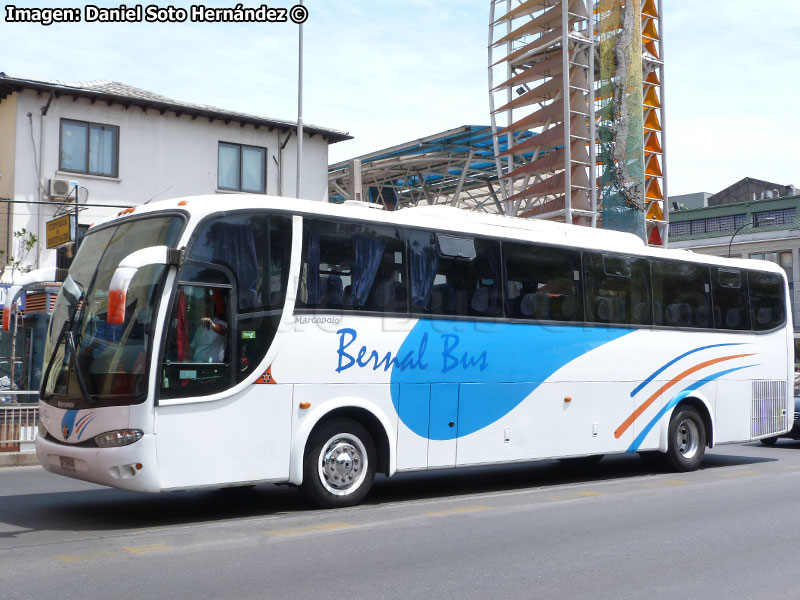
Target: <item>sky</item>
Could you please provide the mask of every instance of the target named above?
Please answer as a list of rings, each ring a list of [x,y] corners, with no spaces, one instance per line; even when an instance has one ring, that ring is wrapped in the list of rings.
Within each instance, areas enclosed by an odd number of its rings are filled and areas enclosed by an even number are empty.
[[[304,27],[303,122],[347,132],[355,139],[333,145],[328,156],[333,163],[463,125],[490,124],[487,76],[489,0],[304,0],[309,15]],[[800,0],[663,0],[667,166],[668,192],[673,195],[704,191],[714,193],[747,176],[800,188],[800,127],[797,108],[800,98]],[[0,70],[8,75],[67,81],[115,80],[180,100],[285,120],[297,119],[298,25],[291,23],[107,23],[66,23],[47,25],[5,22],[7,4],[0,19]],[[49,4],[84,9],[87,3],[69,1]],[[204,7],[236,6],[234,2],[205,1]],[[269,7],[290,8],[293,0],[274,0]],[[13,5],[29,8],[49,5],[22,1]],[[242,0],[245,7],[260,7],[260,0]],[[119,7],[120,2],[95,2],[98,7]],[[169,0],[152,3],[160,7],[169,7]],[[189,3],[173,2],[174,7],[188,7]]]

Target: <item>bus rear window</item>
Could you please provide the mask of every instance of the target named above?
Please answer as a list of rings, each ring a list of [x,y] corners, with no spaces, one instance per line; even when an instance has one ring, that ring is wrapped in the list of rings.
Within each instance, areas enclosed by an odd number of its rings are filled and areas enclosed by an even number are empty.
[[[749,330],[751,326],[747,285],[747,281],[738,270],[717,268],[712,269],[712,292],[714,303],[714,321],[716,329],[741,330]]]
[[[780,275],[771,273],[749,272],[748,276],[751,318],[754,330],[759,331],[771,330],[783,324],[785,319],[784,298],[784,290],[783,281]]]

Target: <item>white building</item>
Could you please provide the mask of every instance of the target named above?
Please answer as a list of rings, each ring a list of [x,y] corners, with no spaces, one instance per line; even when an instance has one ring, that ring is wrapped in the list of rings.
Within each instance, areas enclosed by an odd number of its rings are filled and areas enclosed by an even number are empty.
[[[108,81],[73,83],[12,77],[0,72],[0,249],[15,253],[13,233],[24,228],[38,236],[40,242],[25,262],[34,267],[51,266],[63,261],[66,250],[46,249],[46,224],[58,214],[74,210],[74,205],[64,205],[64,193],[74,195],[73,182],[77,183],[79,203],[79,226],[86,226],[125,207],[192,194],[218,193],[222,202],[229,192],[245,192],[296,197],[296,123],[243,114],[212,107],[185,103],[127,85]],[[344,132],[308,125],[304,127],[301,197],[327,202],[328,145],[351,138]]]

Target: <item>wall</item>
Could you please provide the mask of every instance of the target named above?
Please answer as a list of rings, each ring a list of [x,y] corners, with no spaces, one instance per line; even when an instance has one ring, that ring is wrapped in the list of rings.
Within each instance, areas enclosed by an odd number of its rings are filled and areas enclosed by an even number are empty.
[[[16,110],[17,102],[15,93],[0,103],[0,198],[12,199],[14,186],[14,175],[16,127]],[[0,203],[0,248],[8,253],[8,243],[9,239],[8,220],[10,213],[11,205],[4,203]],[[7,258],[3,255],[0,259],[0,266],[4,266]]]
[[[188,195],[218,193],[222,196],[228,192],[217,191],[218,142],[222,141],[267,147],[267,193],[279,195],[279,181],[283,179],[283,195],[293,197],[295,188],[296,138],[293,132],[283,154],[283,173],[278,173],[279,146],[286,138],[288,132],[231,123],[187,116],[177,117],[172,111],[161,115],[158,111],[98,102],[62,96],[53,100],[44,122],[42,179],[45,188],[53,177],[77,181],[81,188],[80,199],[101,204],[137,205],[152,199],[160,200]],[[119,177],[113,178],[84,175],[58,171],[60,118],[67,118],[119,126]],[[14,196],[16,200],[48,200],[37,193],[37,180],[33,145],[29,142],[31,130],[39,153],[41,107],[47,103],[48,94],[37,95],[32,90],[17,93],[16,129],[17,145]],[[327,142],[319,136],[309,137],[304,137],[303,176],[302,188],[304,197],[316,200],[325,200],[327,192]],[[42,241],[38,266],[55,265],[55,251],[44,249],[45,223],[54,217],[56,207],[18,204],[14,207],[14,230],[25,227],[37,233]],[[105,216],[115,215],[120,208],[90,208],[80,213],[80,224],[90,224]],[[28,111],[34,115],[32,125],[27,116]],[[253,193],[254,202],[260,196]]]

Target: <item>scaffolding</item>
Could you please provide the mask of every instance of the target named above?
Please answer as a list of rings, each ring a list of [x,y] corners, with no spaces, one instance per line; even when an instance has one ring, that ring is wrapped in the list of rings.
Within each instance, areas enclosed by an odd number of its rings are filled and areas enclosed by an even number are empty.
[[[507,214],[523,217],[547,218],[596,226],[597,220],[594,131],[594,39],[591,0],[529,0],[513,6],[511,0],[491,0],[489,36],[489,96],[491,120],[496,152],[496,166],[501,183],[500,188]],[[537,134],[525,142],[520,138],[532,131]]]

